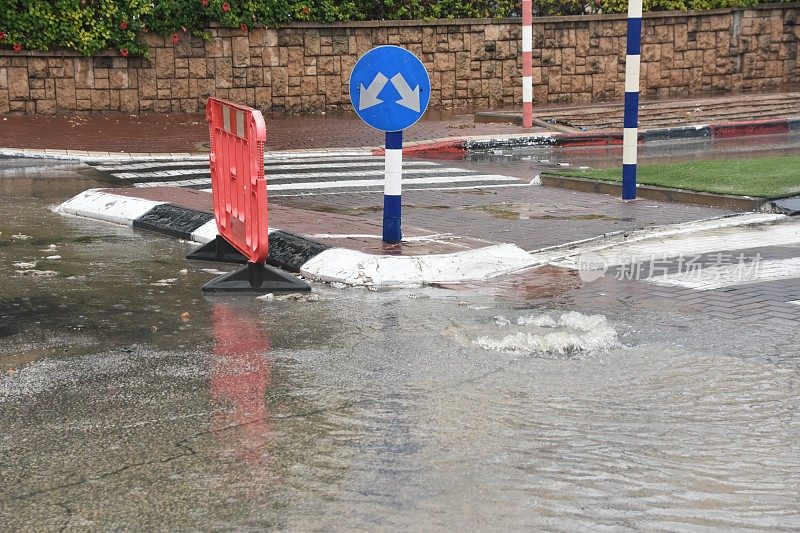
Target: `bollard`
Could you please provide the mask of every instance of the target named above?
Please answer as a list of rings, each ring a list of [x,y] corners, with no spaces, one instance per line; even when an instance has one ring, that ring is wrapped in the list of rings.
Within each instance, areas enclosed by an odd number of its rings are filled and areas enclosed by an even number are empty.
[[[642,17],[642,0],[629,0],[628,10],[626,64],[624,110],[623,151],[622,188],[622,200],[628,200],[636,199],[638,146],[638,116]]]
[[[402,131],[385,132],[385,178],[383,232],[383,241],[387,243],[397,243],[402,240],[401,219],[402,165]]]

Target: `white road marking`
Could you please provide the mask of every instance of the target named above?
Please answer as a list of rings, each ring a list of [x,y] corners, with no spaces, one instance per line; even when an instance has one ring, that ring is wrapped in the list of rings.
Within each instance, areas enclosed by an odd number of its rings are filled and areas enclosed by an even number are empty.
[[[576,250],[565,259],[559,261],[557,265],[575,269],[581,252],[592,251],[600,255],[608,266],[612,266],[672,257],[688,257],[715,252],[732,252],[738,250],[768,246],[782,246],[800,244],[800,223],[761,226],[712,228],[704,231],[697,231],[682,235],[676,234],[660,236],[656,233],[649,237],[645,234],[635,242],[623,242],[608,246],[587,247],[583,250]],[[758,214],[748,214],[739,219],[747,223],[760,222]],[[768,215],[762,215],[767,223],[770,219]],[[719,221],[724,223],[726,218]]]
[[[209,160],[203,161],[155,161],[149,162],[94,166],[93,168],[99,171],[107,172],[130,171],[139,170],[156,169],[170,167],[209,167]]]
[[[493,188],[528,187],[531,185],[525,183],[508,183],[496,185],[480,184],[456,187],[410,187],[402,189],[405,191],[439,191],[462,190],[488,189]],[[304,192],[292,194],[270,194],[271,197],[301,197],[313,195],[318,196],[331,195],[331,196],[343,194],[341,191],[327,192]],[[352,191],[347,191],[347,194],[365,194],[375,192],[375,188]],[[200,189],[206,192],[211,192],[211,189]]]
[[[298,183],[289,183],[268,185],[268,191],[308,189],[323,189],[342,188],[367,187],[382,187],[385,180],[349,180],[320,182]],[[403,180],[404,185],[420,185],[465,182],[471,182],[484,181],[491,182],[518,181],[517,178],[499,175],[473,175],[469,176],[450,176],[444,177],[440,176],[421,178],[409,178]],[[211,192],[211,189],[202,189],[207,192]],[[152,185],[150,184],[136,184],[139,185]],[[175,182],[167,182],[171,184]]]
[[[299,195],[330,194],[325,191],[336,189],[346,189],[352,193],[354,188],[362,192],[371,192],[384,186],[385,168],[385,156],[376,156],[364,151],[358,152],[353,151],[335,152],[320,151],[273,154],[265,154],[265,170],[268,192],[276,196],[295,196],[294,191],[299,191]],[[165,161],[151,160],[108,163],[96,166],[98,170],[109,172],[115,177],[133,182],[133,186],[139,188],[164,187],[189,187],[198,188],[211,185],[210,171],[207,160],[189,159]],[[433,190],[473,190],[479,188],[529,186],[516,178],[502,175],[481,175],[478,170],[452,167],[437,162],[413,160],[404,162],[404,174],[403,185],[406,191]]]
[[[384,165],[384,158],[375,156],[359,156],[336,161],[327,160],[323,162],[319,159],[301,159],[297,158],[265,160],[265,170],[287,170],[307,168],[338,168],[342,167],[357,168]],[[209,161],[166,161],[160,162],[136,163],[100,166],[93,167],[98,171],[111,172],[121,172],[154,169],[161,169],[167,167],[184,167],[209,168]],[[438,166],[437,163],[426,161],[405,161],[404,167],[432,166]]]
[[[376,168],[365,170],[350,170],[335,172],[296,172],[289,174],[271,175],[267,171],[266,176],[267,180],[292,179],[317,179],[331,177],[352,177],[353,175],[366,176],[375,176],[384,175],[385,171],[383,168]],[[170,170],[140,173],[121,173],[111,174],[115,177],[122,179],[141,179],[174,177],[187,175],[210,174],[210,170],[204,169],[202,172],[197,169],[182,169],[180,170]],[[425,174],[442,173],[446,174],[455,173],[463,173],[478,172],[473,170],[467,170],[449,167],[423,168],[411,170],[406,174]]]
[[[141,188],[163,187],[165,186],[174,187],[186,187],[211,184],[211,178],[199,178],[193,179],[175,181],[157,182],[142,182],[134,183],[132,187]]]
[[[734,286],[780,280],[800,278],[800,257],[785,259],[755,261],[751,263],[725,265],[704,267],[693,271],[649,278],[645,281],[661,286],[682,287],[701,291],[705,291]]]

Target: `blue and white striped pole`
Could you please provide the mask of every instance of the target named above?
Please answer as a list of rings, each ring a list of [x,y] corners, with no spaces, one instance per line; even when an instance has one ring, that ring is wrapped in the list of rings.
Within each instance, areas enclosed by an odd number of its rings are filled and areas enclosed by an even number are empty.
[[[384,243],[397,243],[402,240],[401,221],[401,200],[402,158],[402,130],[393,132],[385,132],[385,179],[384,202],[383,237]]]
[[[638,114],[640,71],[640,64],[642,20],[642,0],[629,0],[628,7],[626,67],[625,82],[624,117],[623,145],[622,200],[632,200],[636,198],[638,135]]]

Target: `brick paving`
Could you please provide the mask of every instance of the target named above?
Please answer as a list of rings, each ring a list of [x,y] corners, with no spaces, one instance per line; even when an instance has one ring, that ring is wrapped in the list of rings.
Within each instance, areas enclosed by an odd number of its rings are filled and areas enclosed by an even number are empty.
[[[109,152],[147,153],[179,153],[208,151],[208,127],[203,114],[139,115],[104,114],[73,116],[8,116],[0,121],[0,147],[11,148],[77,150]],[[267,131],[267,150],[321,149],[347,147],[376,147],[384,145],[384,134],[367,126],[354,115],[340,113],[335,115],[265,116]],[[469,135],[487,135],[518,134],[527,131],[546,131],[540,128],[529,130],[506,124],[475,124],[471,115],[456,115],[444,117],[434,115],[429,119],[424,119],[404,133],[404,140],[410,142]]]
[[[785,303],[800,294],[800,279],[785,280],[745,285],[732,288],[704,291],[672,287],[659,287],[639,280],[620,280],[608,275],[599,280],[583,284],[561,295],[558,303],[576,305],[588,312],[604,314],[643,310],[658,312],[668,309],[673,313],[685,313],[688,320],[719,319],[738,322],[755,327],[796,328],[800,322],[800,306]]]
[[[627,203],[610,196],[566,191],[542,187],[531,186],[514,188],[491,188],[472,190],[443,190],[403,191],[403,224],[423,227],[437,233],[455,233],[470,238],[498,242],[510,242],[529,250],[595,237],[607,232],[630,230],[647,226],[669,224],[719,216],[728,212],[718,209],[678,204],[643,201]],[[380,206],[382,201],[382,193],[354,193],[272,198],[275,204],[316,212]],[[365,210],[360,218],[375,224],[380,224],[381,212]]]

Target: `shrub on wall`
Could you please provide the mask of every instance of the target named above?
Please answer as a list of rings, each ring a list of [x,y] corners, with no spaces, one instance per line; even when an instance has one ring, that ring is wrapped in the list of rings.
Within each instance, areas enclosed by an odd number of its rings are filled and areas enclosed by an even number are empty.
[[[147,48],[140,35],[148,31],[171,36],[175,44],[189,34],[205,38],[210,23],[216,23],[245,30],[260,26],[273,26],[290,21],[321,21],[465,18],[500,18],[519,15],[519,4],[517,0],[396,0],[153,0],[0,0],[0,47],[17,50],[63,48],[88,56],[107,48],[116,49],[122,56],[147,54]],[[535,15],[568,15],[592,12],[618,13],[627,11],[627,0],[536,0],[534,4]],[[644,10],[683,10],[754,5],[760,0],[644,0]]]

